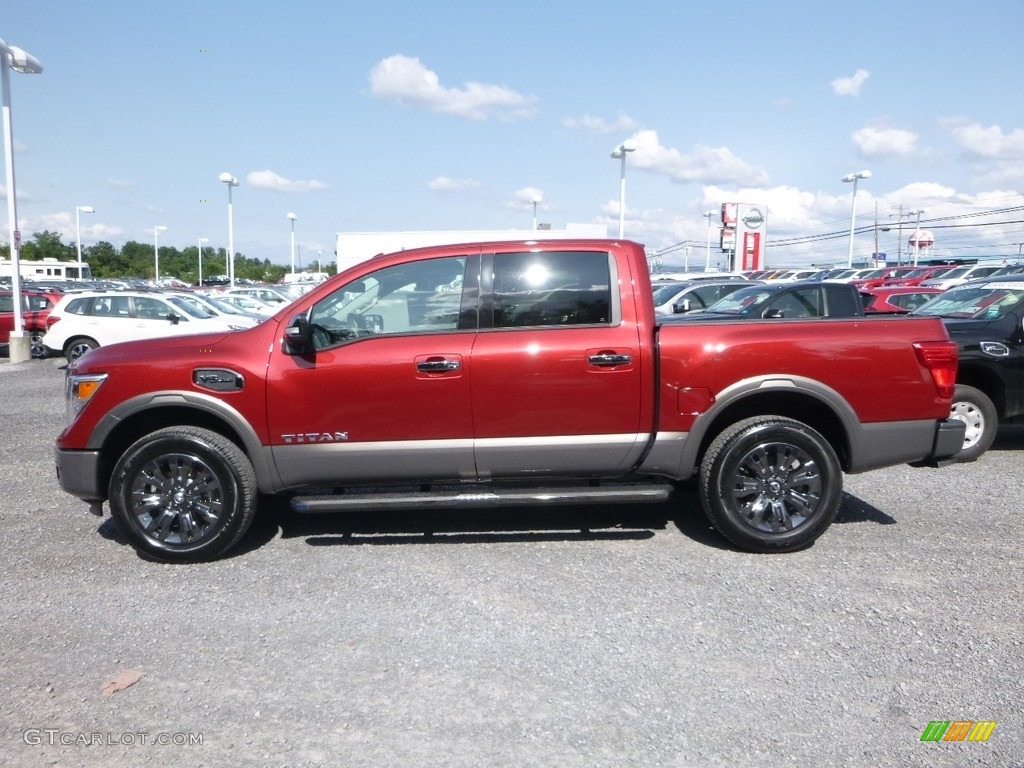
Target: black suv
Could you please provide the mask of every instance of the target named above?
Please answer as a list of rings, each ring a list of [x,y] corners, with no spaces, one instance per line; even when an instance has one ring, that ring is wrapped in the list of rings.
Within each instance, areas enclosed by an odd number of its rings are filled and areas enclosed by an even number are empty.
[[[1022,352],[1024,341],[1024,274],[980,279],[949,289],[910,314],[942,317],[952,340],[958,343],[959,359],[956,390],[951,415],[967,423],[964,447],[958,457],[960,461],[973,461],[991,446],[1000,422],[1010,422],[1024,415],[1024,378]]]

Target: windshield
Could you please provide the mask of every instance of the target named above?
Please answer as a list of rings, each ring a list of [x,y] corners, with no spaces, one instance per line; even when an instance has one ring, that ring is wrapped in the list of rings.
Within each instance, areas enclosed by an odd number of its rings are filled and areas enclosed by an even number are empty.
[[[914,315],[924,315],[955,319],[982,319],[991,320],[1001,318],[1008,312],[1017,308],[1024,300],[1024,282],[994,282],[976,286],[969,285],[948,290],[914,311]]]
[[[176,296],[165,296],[166,300],[185,313],[190,316],[199,319],[207,319],[215,317],[212,313],[200,306],[195,306],[184,298]]]
[[[659,306],[669,301],[684,288],[687,284],[671,283],[670,284],[660,285],[655,288],[653,294],[654,302],[655,306]]]
[[[246,313],[230,302],[223,300],[217,297],[207,297],[206,300],[215,306],[218,310],[227,314],[242,315]]]
[[[206,312],[214,316],[218,314],[217,310],[207,305],[204,300],[191,296],[178,296],[177,298],[201,312]]]
[[[716,302],[707,308],[706,312],[711,313],[742,315],[747,314],[770,297],[775,291],[767,290],[762,287],[758,288],[751,287],[738,290]]]

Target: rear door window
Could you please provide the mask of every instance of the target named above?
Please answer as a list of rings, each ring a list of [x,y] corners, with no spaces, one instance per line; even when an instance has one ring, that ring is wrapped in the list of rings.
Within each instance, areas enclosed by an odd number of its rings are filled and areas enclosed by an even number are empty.
[[[546,252],[513,252],[493,255],[492,272],[493,300],[490,315],[494,328],[607,324],[613,321],[610,256],[607,252],[589,251],[550,251]]]

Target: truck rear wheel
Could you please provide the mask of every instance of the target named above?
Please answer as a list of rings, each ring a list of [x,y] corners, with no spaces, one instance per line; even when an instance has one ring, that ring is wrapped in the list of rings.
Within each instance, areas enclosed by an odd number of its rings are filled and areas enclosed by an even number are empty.
[[[965,385],[956,385],[951,410],[951,418],[962,420],[967,426],[963,447],[956,458],[961,462],[974,461],[990,448],[996,436],[998,425],[998,416],[994,405],[989,397],[979,389]]]
[[[769,553],[793,551],[810,545],[830,526],[838,511],[842,489],[842,474],[835,452],[821,435],[801,422],[781,417],[766,416],[745,419],[725,429],[711,444],[699,469],[699,494],[702,505],[712,525],[734,544],[748,551]]]
[[[184,563],[209,561],[219,556],[235,545],[248,529],[255,512],[257,495],[255,473],[249,460],[240,448],[224,436],[202,428],[183,426],[158,430],[136,441],[122,456],[115,467],[109,488],[109,502],[112,514],[131,544],[143,555],[162,561]]]

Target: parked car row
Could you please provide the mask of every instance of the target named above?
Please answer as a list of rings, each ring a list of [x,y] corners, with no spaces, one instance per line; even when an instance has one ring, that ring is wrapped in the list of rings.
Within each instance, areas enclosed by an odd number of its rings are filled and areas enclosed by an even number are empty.
[[[32,357],[63,355],[70,362],[96,347],[131,339],[152,338],[252,327],[302,294],[285,286],[237,285],[233,288],[190,290],[174,285],[155,287],[139,281],[84,281],[68,283],[27,283],[22,290],[23,327],[30,334]],[[7,345],[14,324],[12,291],[0,290],[0,346]]]

